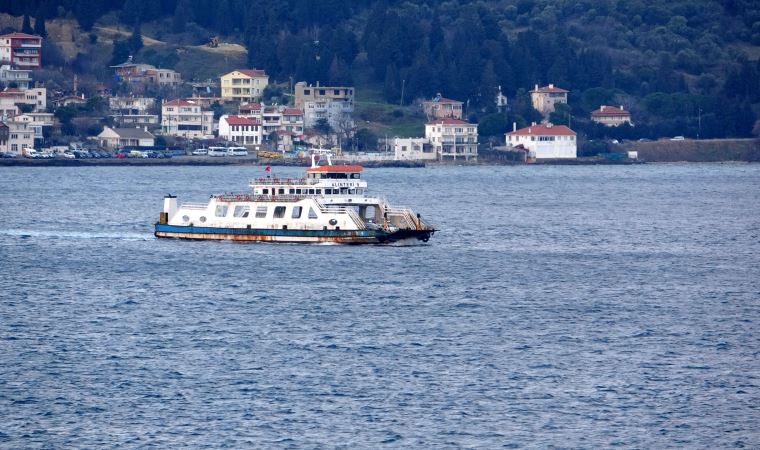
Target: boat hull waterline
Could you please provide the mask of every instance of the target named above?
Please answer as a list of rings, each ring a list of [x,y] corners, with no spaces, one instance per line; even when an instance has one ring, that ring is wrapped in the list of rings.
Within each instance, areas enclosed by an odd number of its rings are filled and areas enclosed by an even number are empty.
[[[322,243],[326,242],[348,244],[385,244],[402,243],[427,242],[436,231],[432,229],[419,230],[411,229],[402,229],[390,232],[383,230],[301,230],[232,228],[181,226],[156,223],[154,235],[159,238],[168,238],[194,240],[228,240],[254,242],[311,243]]]

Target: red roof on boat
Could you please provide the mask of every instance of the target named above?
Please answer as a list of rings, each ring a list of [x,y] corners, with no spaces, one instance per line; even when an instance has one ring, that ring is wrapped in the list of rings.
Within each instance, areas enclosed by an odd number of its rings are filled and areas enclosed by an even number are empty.
[[[307,172],[361,172],[363,169],[363,167],[359,165],[328,165],[324,166],[312,167],[306,169]]]

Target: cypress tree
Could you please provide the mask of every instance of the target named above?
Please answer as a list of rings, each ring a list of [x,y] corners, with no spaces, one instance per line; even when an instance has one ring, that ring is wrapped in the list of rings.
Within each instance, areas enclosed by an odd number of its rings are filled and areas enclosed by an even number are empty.
[[[37,11],[34,28],[34,34],[44,37],[47,37],[46,27],[45,26],[45,20],[44,9],[40,6]]]
[[[31,24],[29,15],[26,12],[24,15],[22,28],[21,33],[31,34],[34,32]]]
[[[127,43],[129,48],[133,55],[137,53],[143,46],[141,31],[141,27],[139,21],[135,25],[132,35],[128,39]]]

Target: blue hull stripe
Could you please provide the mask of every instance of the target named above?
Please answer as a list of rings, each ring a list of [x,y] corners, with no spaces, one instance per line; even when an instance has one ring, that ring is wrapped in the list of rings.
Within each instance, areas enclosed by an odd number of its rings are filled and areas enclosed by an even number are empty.
[[[291,237],[325,237],[329,238],[333,237],[337,238],[344,237],[357,237],[372,238],[388,236],[389,234],[381,230],[299,230],[277,229],[259,229],[237,228],[206,227],[188,226],[180,226],[161,224],[156,224],[155,229],[156,232],[184,233],[201,234],[236,235],[284,236]]]

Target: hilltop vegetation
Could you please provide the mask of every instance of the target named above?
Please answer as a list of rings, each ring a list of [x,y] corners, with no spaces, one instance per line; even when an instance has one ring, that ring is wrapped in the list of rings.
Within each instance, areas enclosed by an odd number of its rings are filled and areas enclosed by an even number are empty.
[[[495,0],[491,1],[299,0],[162,0],[154,1],[38,0],[26,11],[23,2],[0,0],[0,12],[52,19],[74,17],[85,34],[106,22],[139,31],[164,44],[131,49],[125,36],[113,49],[114,60],[136,50],[149,62],[180,69],[185,77],[206,75],[202,70],[188,75],[194,66],[176,55],[178,47],[201,45],[211,36],[220,35],[225,41],[242,43],[248,50],[245,62],[249,67],[264,68],[276,81],[302,80],[332,84],[353,84],[358,74],[381,89],[385,102],[410,105],[418,98],[434,96],[437,92],[466,102],[469,119],[487,122],[481,133],[499,135],[515,121],[521,126],[537,118],[525,96],[534,85],[552,83],[570,90],[570,105],[551,116],[555,123],[570,123],[592,137],[652,137],[675,134],[700,137],[751,136],[760,103],[760,3],[750,0],[674,0],[668,3],[637,0]],[[624,105],[632,112],[636,127],[602,128],[588,122],[588,113],[602,104]],[[499,85],[511,101],[508,115],[494,115],[493,100]],[[81,63],[81,69],[107,80],[108,72]]]

